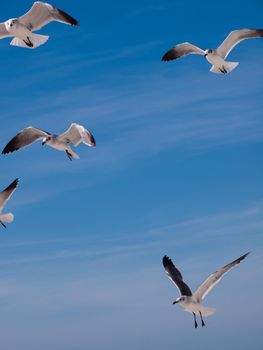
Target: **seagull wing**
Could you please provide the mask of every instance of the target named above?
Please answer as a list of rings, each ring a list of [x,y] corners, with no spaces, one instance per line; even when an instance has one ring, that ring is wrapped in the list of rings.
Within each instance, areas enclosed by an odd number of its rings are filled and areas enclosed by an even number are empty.
[[[3,38],[11,36],[9,32],[7,31],[4,23],[0,23],[0,38]]]
[[[166,273],[168,277],[177,287],[181,295],[190,296],[192,295],[192,293],[190,289],[186,283],[183,280],[182,274],[180,272],[174,265],[172,261],[169,257],[165,256],[163,258],[163,265],[165,269]]]
[[[194,291],[193,298],[198,302],[199,302],[204,299],[207,295],[221,279],[226,272],[227,272],[242,261],[250,253],[247,253],[242,256],[226,265],[217,271],[211,274],[198,288],[195,292]]]
[[[13,138],[12,138],[2,151],[2,154],[6,154],[12,152],[13,152],[29,145],[39,139],[41,139],[51,134],[40,129],[32,127],[27,127],[20,132]]]
[[[75,147],[79,145],[81,142],[91,147],[95,147],[96,146],[96,142],[93,136],[90,131],[89,131],[82,126],[78,124],[74,123],[72,123],[68,130],[63,134],[59,135],[59,139],[65,141],[71,142]]]
[[[174,47],[164,54],[163,58],[162,56],[162,61],[167,61],[174,60],[187,55],[192,54],[197,54],[204,55],[205,53],[205,51],[194,45],[190,43],[186,42],[185,43],[179,44]]]
[[[1,212],[6,203],[9,199],[15,190],[18,184],[18,179],[15,179],[10,185],[1,192],[0,193],[0,210]]]
[[[28,12],[24,15],[19,18],[20,22],[27,26],[31,31],[39,29],[51,22],[56,21],[61,22],[66,24],[70,24],[75,26],[79,26],[79,23],[72,17],[68,14],[61,10],[49,4],[40,1],[36,1]]]
[[[231,32],[223,42],[216,50],[217,54],[218,54],[224,59],[227,57],[230,52],[237,44],[246,39],[253,38],[263,37],[263,29],[242,29],[240,30],[236,30]]]

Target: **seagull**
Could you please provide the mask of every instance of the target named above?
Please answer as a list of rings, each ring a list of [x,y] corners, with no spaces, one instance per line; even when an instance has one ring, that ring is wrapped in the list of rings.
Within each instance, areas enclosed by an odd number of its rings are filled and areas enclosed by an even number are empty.
[[[28,12],[22,16],[18,18],[12,18],[4,22],[0,23],[0,38],[10,37],[14,37],[10,44],[14,46],[18,46],[28,48],[35,48],[45,43],[49,38],[49,36],[46,36],[32,33],[33,31],[41,29],[44,26],[53,21],[56,21],[67,24],[70,24],[74,26],[79,26],[79,23],[72,17],[70,15],[46,2],[36,1]]]
[[[235,46],[242,41],[246,39],[253,38],[263,37],[263,29],[239,29],[231,32],[219,47],[215,50],[211,49],[204,50],[192,44],[187,42],[177,45],[171,49],[162,57],[162,61],[167,61],[174,60],[181,57],[185,56],[189,54],[197,54],[202,55],[206,58],[208,62],[212,64],[210,71],[214,73],[220,73],[225,74],[230,72],[238,66],[239,62],[233,62],[225,61],[228,55]]]
[[[74,123],[72,123],[68,130],[64,133],[59,135],[53,134],[31,126],[26,128],[21,131],[13,138],[9,142],[5,147],[2,152],[2,154],[6,154],[20,149],[27,146],[40,139],[42,139],[42,145],[46,144],[53,148],[61,151],[65,151],[69,159],[72,160],[72,158],[79,159],[79,156],[70,148],[69,143],[76,147],[81,143],[83,143],[91,147],[95,147],[96,145],[95,139],[91,133],[81,125]]]
[[[1,192],[0,193],[0,224],[5,228],[7,228],[4,222],[9,223],[13,222],[14,216],[12,213],[3,214],[1,213],[6,203],[9,199],[13,193],[16,189],[18,184],[18,179],[15,179],[10,185]]]
[[[165,269],[166,273],[168,277],[177,287],[181,295],[172,304],[178,304],[182,306],[185,310],[193,314],[194,318],[194,324],[196,329],[198,326],[196,319],[196,313],[201,317],[202,326],[206,326],[203,320],[203,316],[208,316],[212,314],[216,311],[214,308],[204,306],[200,303],[206,296],[214,287],[221,279],[225,273],[241,262],[250,253],[246,253],[237,259],[233,261],[211,274],[197,289],[193,294],[191,290],[187,284],[183,281],[183,277],[179,270],[175,267],[171,259],[167,256],[163,256],[163,265]]]

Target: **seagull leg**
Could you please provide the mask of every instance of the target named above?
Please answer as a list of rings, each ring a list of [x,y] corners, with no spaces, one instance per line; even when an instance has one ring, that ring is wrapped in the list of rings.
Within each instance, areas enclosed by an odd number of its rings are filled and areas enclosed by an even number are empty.
[[[1,225],[5,228],[7,228],[5,224],[1,221],[0,220]]]
[[[70,161],[72,161],[72,156],[68,150],[65,150],[66,153]]]
[[[198,326],[196,319],[196,316],[194,312],[193,313],[195,325],[195,328],[199,327]]]
[[[27,39],[28,41],[23,40],[26,45],[30,47],[33,47],[34,46],[29,37],[27,35]]]
[[[204,323],[202,315],[200,311],[199,312],[202,324],[202,327],[206,326],[205,325],[205,323]]]
[[[219,67],[220,72],[224,74],[226,74],[226,71],[224,67],[220,68]]]

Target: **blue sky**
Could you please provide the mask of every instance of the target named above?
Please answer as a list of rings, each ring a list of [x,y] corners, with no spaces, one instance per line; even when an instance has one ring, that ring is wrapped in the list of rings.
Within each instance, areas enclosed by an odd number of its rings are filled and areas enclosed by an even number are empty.
[[[189,41],[203,48],[216,47],[231,30],[239,28],[262,28],[263,3],[259,0],[212,3],[205,1],[103,1],[97,2],[56,0],[53,4],[67,11],[79,20],[81,27],[74,28],[54,23],[42,29],[41,34],[51,35],[48,43],[33,51],[9,46],[9,39],[0,40],[1,59],[0,114],[1,123],[0,140],[1,148],[22,128],[31,125],[56,133],[65,131],[72,122],[77,122],[92,130],[97,142],[96,150],[79,145],[80,160],[69,162],[65,155],[37,143],[21,151],[1,158],[1,189],[18,177],[21,184],[4,210],[15,212],[15,222],[0,230],[0,325],[1,343],[4,350],[24,350],[145,349],[158,349],[179,346],[187,350],[195,347],[199,349],[262,348],[261,324],[262,306],[262,265],[263,253],[262,236],[263,222],[262,151],[263,129],[262,68],[263,39],[249,40],[238,45],[230,54],[229,60],[241,62],[239,67],[227,76],[211,74],[206,60],[193,55],[166,65],[160,61],[163,53],[178,42]],[[165,276],[161,261],[164,253],[171,257],[184,274],[191,287],[195,288],[207,275],[224,264],[250,250],[254,252],[244,262],[224,278],[222,282],[205,300],[205,304],[217,308],[215,315],[206,319],[207,328],[195,330],[191,316],[171,303],[177,296],[177,290]],[[1,21],[23,14],[33,2],[16,0],[1,4]]]

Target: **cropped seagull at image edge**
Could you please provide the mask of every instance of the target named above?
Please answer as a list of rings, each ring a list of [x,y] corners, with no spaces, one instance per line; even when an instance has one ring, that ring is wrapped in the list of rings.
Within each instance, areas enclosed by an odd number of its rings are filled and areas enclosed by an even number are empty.
[[[65,151],[69,159],[72,160],[72,158],[79,159],[79,156],[70,148],[69,143],[76,147],[81,143],[83,143],[91,147],[96,147],[96,142],[93,136],[90,131],[86,129],[81,125],[74,123],[72,123],[68,130],[64,133],[59,135],[53,134],[31,126],[24,129],[11,139],[2,152],[2,154],[6,154],[18,150],[31,144],[40,139],[42,139],[42,145],[46,144],[53,148],[61,151]]]
[[[200,315],[202,326],[206,326],[203,320],[203,316],[208,316],[214,313],[216,309],[209,307],[204,306],[200,303],[221,279],[223,275],[246,258],[249,252],[233,261],[211,274],[197,289],[193,294],[191,290],[187,284],[183,281],[183,277],[179,270],[175,267],[172,261],[169,257],[165,256],[163,258],[163,265],[165,269],[166,273],[168,277],[177,287],[180,293],[180,297],[179,297],[172,303],[177,305],[177,303],[181,306],[187,311],[193,314],[194,318],[194,324],[196,329],[198,326],[196,319],[196,315]]]
[[[233,62],[225,61],[228,55],[235,46],[242,41],[246,39],[254,38],[263,37],[263,29],[239,29],[231,32],[219,47],[215,50],[211,49],[204,50],[192,44],[187,42],[177,45],[164,54],[161,61],[166,61],[175,60],[181,57],[191,54],[196,54],[203,55],[212,66],[210,71],[214,73],[220,73],[225,74],[230,72],[238,66],[239,62]]]
[[[18,179],[15,179],[10,185],[1,192],[0,193],[0,224],[4,227],[6,228],[6,226],[3,222],[10,223],[13,221],[14,217],[15,216],[11,213],[2,214],[2,211],[6,203],[12,195],[13,193],[16,189],[18,185]]]
[[[44,26],[53,21],[57,21],[62,23],[69,24],[75,26],[79,26],[79,23],[75,19],[65,12],[49,4],[40,1],[36,1],[28,12],[22,16],[18,18],[12,18],[4,22],[0,23],[0,38],[10,37],[14,37],[10,44],[14,46],[18,46],[28,48],[35,48],[45,43],[49,38],[49,36],[36,34],[32,33],[33,31],[41,29]]]

